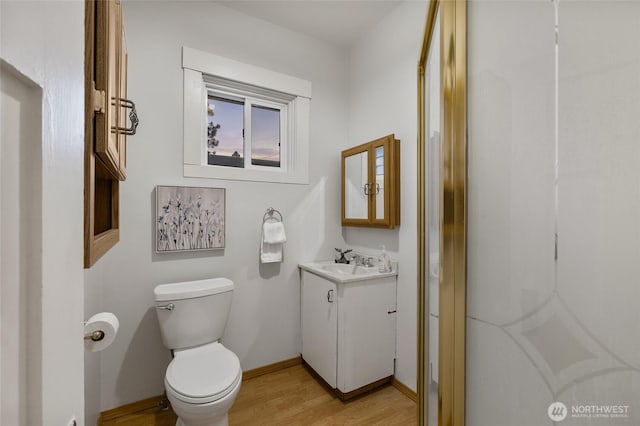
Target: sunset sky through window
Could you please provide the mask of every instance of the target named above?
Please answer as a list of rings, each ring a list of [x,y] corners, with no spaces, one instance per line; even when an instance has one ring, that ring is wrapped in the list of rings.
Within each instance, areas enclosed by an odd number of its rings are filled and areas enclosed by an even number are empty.
[[[220,124],[220,128],[215,137],[220,141],[218,146],[214,148],[216,155],[230,156],[237,151],[243,158],[244,105],[239,102],[225,100],[209,96],[208,101],[209,110],[208,123]],[[280,123],[279,110],[253,105],[252,110],[252,159],[276,161],[280,162]]]

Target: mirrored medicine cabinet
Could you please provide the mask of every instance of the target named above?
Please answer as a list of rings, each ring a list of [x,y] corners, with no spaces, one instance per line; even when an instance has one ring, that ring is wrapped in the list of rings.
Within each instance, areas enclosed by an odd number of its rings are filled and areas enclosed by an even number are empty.
[[[392,229],[400,225],[400,141],[392,134],[342,151],[342,226],[348,226],[386,228]]]

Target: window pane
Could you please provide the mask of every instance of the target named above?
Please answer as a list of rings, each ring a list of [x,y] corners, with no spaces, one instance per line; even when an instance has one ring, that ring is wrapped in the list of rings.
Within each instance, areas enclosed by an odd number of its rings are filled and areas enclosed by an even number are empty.
[[[376,176],[375,179],[376,186],[373,190],[375,195],[376,205],[376,219],[383,219],[385,214],[384,208],[385,204],[384,177],[384,146],[380,146],[375,148],[375,162],[376,166],[375,171]]]
[[[383,176],[384,174],[384,148],[382,147],[377,147],[375,152],[376,156],[376,176]]]
[[[236,167],[244,167],[244,102],[232,100],[209,95],[208,99],[207,120],[208,124],[207,133],[207,163],[210,165],[216,165]]]
[[[260,106],[252,105],[251,114],[251,165],[274,167],[280,167],[280,110]]]

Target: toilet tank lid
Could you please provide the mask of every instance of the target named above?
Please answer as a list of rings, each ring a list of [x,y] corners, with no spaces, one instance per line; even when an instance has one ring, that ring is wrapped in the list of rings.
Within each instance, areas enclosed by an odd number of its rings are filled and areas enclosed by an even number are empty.
[[[233,282],[226,278],[215,278],[213,279],[208,279],[193,281],[164,284],[156,286],[154,290],[155,300],[159,302],[164,301],[187,299],[194,298],[232,291],[234,287]]]

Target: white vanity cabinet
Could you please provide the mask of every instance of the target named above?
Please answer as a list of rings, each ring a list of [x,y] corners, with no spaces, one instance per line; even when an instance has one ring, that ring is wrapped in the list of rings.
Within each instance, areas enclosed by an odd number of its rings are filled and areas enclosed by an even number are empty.
[[[394,373],[396,314],[396,275],[361,277],[362,279],[345,282],[336,282],[302,268],[301,277],[302,356],[305,362],[334,389],[341,399],[347,399],[391,380]]]
[[[302,358],[333,388],[337,388],[338,326],[338,319],[337,284],[309,272],[302,271],[301,286],[302,338]]]

